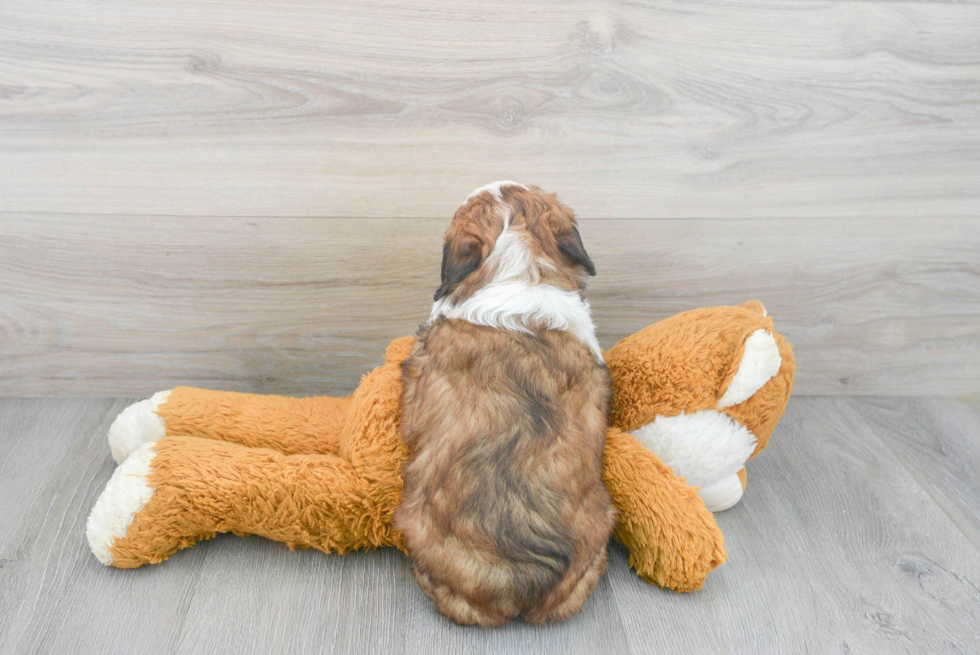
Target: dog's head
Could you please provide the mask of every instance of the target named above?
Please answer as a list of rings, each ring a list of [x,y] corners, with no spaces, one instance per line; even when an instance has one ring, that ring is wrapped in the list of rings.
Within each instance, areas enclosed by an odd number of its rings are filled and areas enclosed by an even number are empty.
[[[558,201],[553,194],[512,182],[499,182],[474,190],[456,213],[445,235],[440,285],[433,298],[438,301],[448,297],[453,303],[465,300],[478,290],[492,283],[509,282],[523,282],[527,284],[548,284],[567,291],[582,291],[586,285],[586,276],[595,276],[595,268],[582,243],[574,213]]]

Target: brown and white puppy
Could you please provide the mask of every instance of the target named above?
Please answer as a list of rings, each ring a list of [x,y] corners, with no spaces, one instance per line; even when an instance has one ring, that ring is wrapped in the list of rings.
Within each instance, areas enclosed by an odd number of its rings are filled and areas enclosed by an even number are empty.
[[[563,619],[580,610],[605,568],[615,511],[601,477],[609,387],[608,373],[595,337],[589,306],[581,294],[594,268],[580,238],[573,213],[549,194],[514,183],[502,182],[475,190],[455,215],[445,237],[442,279],[429,322],[420,327],[412,355],[403,366],[401,429],[411,454],[404,468],[404,495],[393,519],[414,562],[414,576],[438,610],[458,623],[494,626],[518,618],[537,623]]]

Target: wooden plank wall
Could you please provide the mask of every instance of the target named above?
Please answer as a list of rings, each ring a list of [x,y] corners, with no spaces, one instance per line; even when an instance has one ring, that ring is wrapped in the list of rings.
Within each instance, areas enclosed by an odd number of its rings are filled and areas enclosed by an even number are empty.
[[[518,179],[555,191],[583,217],[583,235],[600,271],[590,294],[605,345],[677,310],[760,298],[798,349],[798,394],[974,394],[980,385],[980,4],[870,1],[654,2],[316,2],[85,0],[5,0],[0,6],[0,395],[140,395],[180,383],[295,394],[349,392],[391,338],[409,332],[425,317],[438,273],[439,239],[451,213],[470,189],[496,179]]]
[[[0,222],[0,330],[5,334],[0,395],[84,394],[137,396],[181,384],[289,394],[346,393],[377,363],[390,339],[412,332],[427,316],[438,277],[444,219],[362,219],[26,216]],[[980,238],[975,220],[938,218],[927,227],[918,219],[759,220],[583,221],[582,232],[599,272],[589,292],[604,347],[656,320],[693,307],[761,299],[797,348],[798,394],[889,394],[956,393],[980,388],[980,277],[976,267]]]

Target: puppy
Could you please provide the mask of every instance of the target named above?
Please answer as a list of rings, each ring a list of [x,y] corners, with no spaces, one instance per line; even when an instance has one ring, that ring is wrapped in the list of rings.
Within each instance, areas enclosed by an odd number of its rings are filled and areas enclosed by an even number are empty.
[[[595,336],[588,303],[580,296],[595,268],[583,246],[573,213],[553,196],[509,181],[476,189],[456,213],[445,237],[441,279],[429,322],[420,326],[413,352],[403,366],[401,431],[411,453],[404,469],[404,495],[393,519],[413,560],[415,579],[440,612],[458,623],[494,626],[519,618],[536,623],[563,619],[579,611],[604,571],[615,512],[601,477],[609,388],[608,374]]]

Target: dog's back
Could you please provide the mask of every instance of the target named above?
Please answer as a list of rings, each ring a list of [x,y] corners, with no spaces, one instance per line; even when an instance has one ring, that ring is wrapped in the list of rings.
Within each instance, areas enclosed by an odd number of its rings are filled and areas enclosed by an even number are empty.
[[[601,475],[609,386],[588,303],[581,294],[595,268],[583,245],[573,213],[550,194],[512,182],[500,182],[475,190],[457,211],[445,237],[440,284],[428,323],[420,328],[414,352],[404,364],[401,431],[411,451],[404,471],[404,495],[394,520],[413,559],[416,578],[440,611],[459,622],[496,625],[518,617],[537,622],[561,619],[579,610],[604,570],[614,511]]]
[[[601,476],[608,396],[608,373],[587,346],[567,331],[541,330],[534,334],[496,329],[444,317],[420,329],[414,353],[403,367],[402,432],[410,448],[410,459],[404,470],[405,494],[394,520],[415,563],[414,571],[419,584],[441,612],[460,623],[497,625],[519,617],[536,622],[562,619],[579,610],[605,569],[607,544],[615,514]]]

